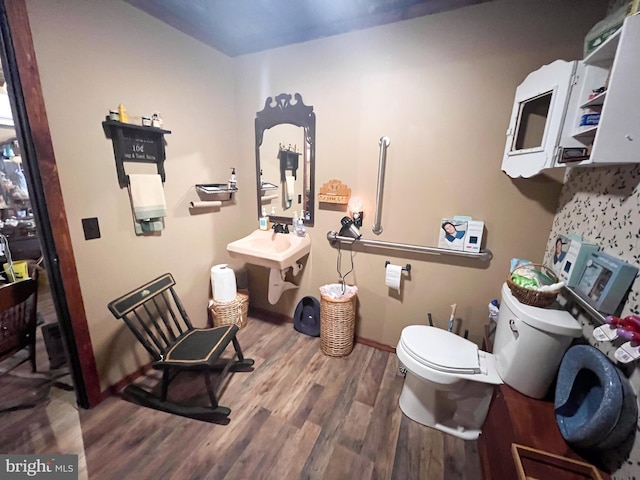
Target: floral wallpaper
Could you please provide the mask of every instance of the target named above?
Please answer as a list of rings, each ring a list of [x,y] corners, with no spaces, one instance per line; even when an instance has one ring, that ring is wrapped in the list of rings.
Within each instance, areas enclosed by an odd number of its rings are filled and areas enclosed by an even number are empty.
[[[567,172],[559,203],[546,250],[545,261],[548,264],[552,255],[554,242],[558,235],[577,234],[582,235],[584,241],[597,244],[606,253],[640,268],[640,165],[628,165],[617,167],[574,168]],[[623,315],[634,314],[640,315],[640,281],[636,278],[622,312]]]
[[[553,253],[557,235],[580,234],[586,242],[598,244],[604,252],[640,268],[640,164],[620,166],[577,168],[568,168],[543,260],[549,266]],[[636,425],[635,435],[614,452],[606,452],[593,462],[612,473],[612,480],[629,480],[640,478],[640,425]],[[600,324],[577,310],[572,311],[583,327],[585,340],[606,354],[628,377],[637,395],[640,391],[640,370],[635,363],[621,365],[613,358],[614,351],[623,343],[620,339],[613,342],[598,342],[593,339],[592,332]],[[640,315],[640,279],[636,277],[622,310],[622,316],[633,314]]]

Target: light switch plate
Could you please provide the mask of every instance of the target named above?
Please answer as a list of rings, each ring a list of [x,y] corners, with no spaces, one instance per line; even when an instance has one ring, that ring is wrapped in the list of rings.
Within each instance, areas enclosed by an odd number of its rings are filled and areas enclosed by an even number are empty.
[[[101,237],[98,219],[96,216],[91,218],[86,218],[82,219],[82,223],[85,239],[86,240],[97,239]]]

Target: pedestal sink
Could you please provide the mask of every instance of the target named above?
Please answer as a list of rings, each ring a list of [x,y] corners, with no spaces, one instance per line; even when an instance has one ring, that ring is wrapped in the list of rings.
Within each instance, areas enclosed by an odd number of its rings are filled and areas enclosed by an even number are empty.
[[[292,233],[286,234],[270,231],[256,230],[250,234],[227,245],[227,250],[232,258],[240,259],[247,263],[262,266],[270,269],[268,299],[271,304],[275,304],[286,289],[298,288],[295,284],[285,281],[286,272],[290,268],[294,269],[292,274],[296,275],[302,270],[302,264],[298,261],[310,252],[311,242],[309,235],[301,237]]]

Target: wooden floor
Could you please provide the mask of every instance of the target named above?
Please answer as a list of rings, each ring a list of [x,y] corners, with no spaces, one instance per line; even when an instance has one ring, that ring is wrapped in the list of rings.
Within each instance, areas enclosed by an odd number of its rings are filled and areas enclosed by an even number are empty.
[[[221,393],[221,403],[233,409],[227,426],[188,419],[138,406],[114,396],[89,411],[75,408],[73,393],[52,385],[45,386],[46,399],[32,408],[0,414],[0,453],[75,453],[79,455],[80,478],[101,479],[303,479],[477,479],[481,477],[476,442],[466,442],[406,419],[397,405],[403,381],[395,355],[358,344],[349,356],[341,358],[325,357],[320,350],[319,340],[295,332],[290,324],[276,324],[250,318],[248,326],[238,333],[245,355],[255,360],[254,372],[235,372]],[[192,392],[200,396],[201,379],[187,375],[176,379],[170,394]],[[13,387],[17,396],[21,389],[10,386],[10,381],[23,382],[24,378],[13,378],[11,374],[0,377],[3,398]],[[148,384],[157,378],[154,371],[143,380]]]

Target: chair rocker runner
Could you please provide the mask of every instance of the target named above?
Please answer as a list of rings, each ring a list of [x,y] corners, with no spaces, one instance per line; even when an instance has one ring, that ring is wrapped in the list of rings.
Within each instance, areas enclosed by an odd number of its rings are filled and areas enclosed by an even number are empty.
[[[174,289],[175,280],[169,272],[108,303],[108,308],[117,319],[122,319],[131,331],[153,358],[152,367],[163,372],[162,377],[161,393],[159,397],[137,385],[131,384],[124,389],[124,396],[144,406],[183,416],[206,420],[213,414],[219,416],[229,416],[231,409],[218,404],[217,389],[211,377],[211,372],[221,370],[218,383],[218,388],[229,371],[250,370],[254,363],[253,359],[245,359],[236,336],[238,328],[235,324],[209,328],[194,328]],[[193,406],[180,404],[167,400],[168,385],[182,371],[197,371],[203,374],[207,392],[211,406]],[[234,348],[233,357],[226,359],[221,357],[231,342]]]

